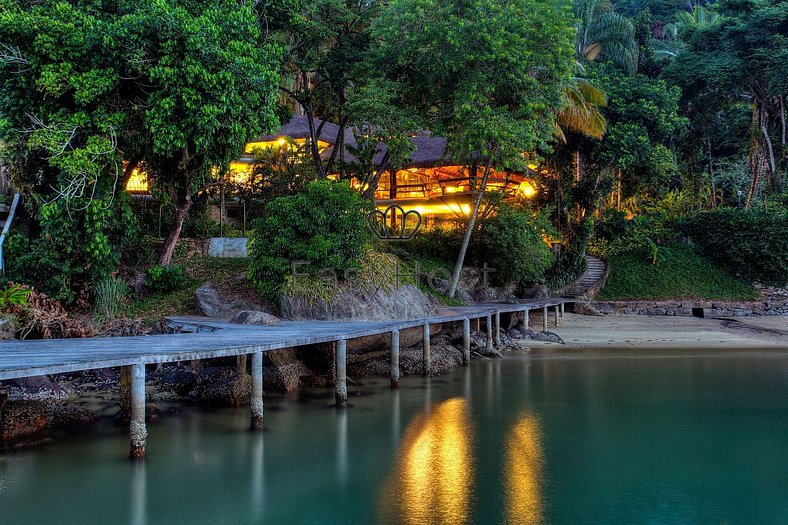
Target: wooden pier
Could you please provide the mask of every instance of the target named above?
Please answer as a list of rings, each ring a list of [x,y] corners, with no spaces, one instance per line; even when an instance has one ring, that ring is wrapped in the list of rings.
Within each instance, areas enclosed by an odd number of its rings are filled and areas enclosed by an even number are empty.
[[[423,328],[423,355],[425,375],[430,371],[430,325],[461,322],[463,326],[463,364],[470,365],[470,338],[471,320],[479,328],[480,320],[484,318],[487,346],[491,349],[500,344],[501,314],[522,314],[525,326],[529,325],[529,311],[542,309],[543,329],[547,330],[549,308],[554,310],[556,327],[564,311],[564,304],[573,300],[549,299],[510,304],[490,303],[464,307],[442,308],[437,315],[424,318],[384,321],[283,321],[275,325],[256,326],[232,324],[205,319],[185,318],[177,321],[198,331],[173,335],[165,335],[0,342],[0,380],[117,367],[121,367],[121,399],[127,398],[131,413],[130,432],[130,456],[144,458],[146,444],[145,405],[145,365],[238,356],[251,356],[252,393],[250,415],[252,430],[263,430],[263,352],[323,343],[333,343],[335,347],[335,395],[337,408],[347,407],[347,340],[390,332],[392,341],[390,367],[391,387],[399,387],[399,343],[401,329]]]

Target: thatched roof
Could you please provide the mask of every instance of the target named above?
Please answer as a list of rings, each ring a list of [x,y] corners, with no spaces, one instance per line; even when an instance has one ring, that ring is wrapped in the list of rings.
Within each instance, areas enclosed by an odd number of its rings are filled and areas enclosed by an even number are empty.
[[[306,139],[310,138],[308,118],[304,115],[293,115],[289,122],[279,129],[275,134],[271,134],[256,138],[251,142],[261,142],[274,141],[283,136],[295,139]],[[325,122],[319,119],[314,119],[315,132],[320,128],[320,134],[318,139],[332,145],[336,145],[340,127],[337,125],[327,121]],[[346,145],[356,145],[355,138],[350,130],[347,127],[344,131],[344,141]]]

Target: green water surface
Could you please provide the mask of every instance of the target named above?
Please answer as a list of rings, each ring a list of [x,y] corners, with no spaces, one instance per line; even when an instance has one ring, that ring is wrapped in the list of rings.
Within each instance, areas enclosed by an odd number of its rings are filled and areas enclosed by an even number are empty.
[[[736,524],[788,524],[788,354],[762,353],[666,356],[648,352],[631,355],[529,357],[521,355],[473,363],[472,367],[429,379],[405,378],[399,391],[390,391],[383,379],[361,381],[370,395],[351,398],[352,407],[345,411],[333,410],[329,391],[307,391],[296,397],[266,396],[266,431],[262,434],[248,433],[248,410],[185,410],[149,425],[148,458],[140,464],[126,460],[127,431],[108,422],[38,449],[0,454],[0,524],[220,524],[377,523]]]

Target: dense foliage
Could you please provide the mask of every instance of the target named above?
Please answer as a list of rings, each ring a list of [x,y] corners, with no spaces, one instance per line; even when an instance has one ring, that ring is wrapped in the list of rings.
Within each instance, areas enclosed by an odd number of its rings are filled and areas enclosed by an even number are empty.
[[[4,247],[7,264],[6,272],[8,277],[15,281],[34,285],[37,290],[56,300],[69,304],[80,298],[87,300],[88,290],[91,285],[104,279],[114,271],[119,261],[122,249],[132,243],[137,234],[137,225],[126,196],[116,196],[115,200],[87,199],[58,200],[47,203],[40,200],[35,203],[41,231],[38,237],[32,239],[19,232],[10,237]],[[79,205],[84,208],[74,210],[69,207]]]
[[[553,253],[542,237],[551,228],[550,224],[541,217],[507,205],[502,205],[493,216],[483,222],[477,244],[474,250],[477,259],[486,262],[491,267],[495,267],[497,271],[491,275],[494,284],[505,285],[511,282],[521,288],[538,283],[547,269],[553,264]]]
[[[716,263],[743,277],[760,281],[764,283],[782,286],[788,285],[788,212],[769,214],[757,211],[743,211],[732,209],[719,209],[699,214],[688,221],[686,229],[695,243],[699,245],[704,255]]]
[[[168,263],[195,194],[215,181],[214,169],[224,167],[241,152],[245,143],[257,134],[275,127],[274,103],[278,84],[278,47],[265,40],[253,4],[230,1],[95,2],[90,0],[69,2],[0,0],[0,33],[4,50],[0,59],[0,139],[6,142],[11,174],[15,184],[26,191],[64,201],[76,223],[85,199],[97,199],[105,206],[135,168],[144,168],[157,191],[174,212],[160,261]]]
[[[370,239],[367,215],[371,208],[363,198],[345,182],[312,181],[304,190],[289,196],[276,198],[265,206],[263,217],[254,221],[249,253],[251,260],[249,277],[260,292],[269,297],[275,297],[287,276],[294,273],[315,275],[323,269],[334,273],[341,280],[347,271],[360,269],[359,262]],[[294,261],[301,263],[293,267]]]

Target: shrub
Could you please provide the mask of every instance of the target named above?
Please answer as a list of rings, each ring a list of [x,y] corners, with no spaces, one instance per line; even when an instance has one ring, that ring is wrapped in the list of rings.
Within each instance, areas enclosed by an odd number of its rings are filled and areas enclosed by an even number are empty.
[[[594,229],[594,238],[590,241],[588,251],[592,254],[604,258],[608,258],[622,253],[652,249],[653,245],[662,245],[676,241],[680,236],[680,231],[677,227],[677,221],[673,216],[662,210],[653,210],[628,220],[624,218],[624,213],[612,210],[606,212]]]
[[[146,271],[144,285],[149,289],[159,293],[168,293],[178,289],[183,285],[185,278],[185,273],[182,266],[174,264],[163,266],[157,265],[149,267]]]
[[[8,285],[0,289],[0,311],[5,312],[14,307],[24,307],[28,305],[28,297],[32,290],[21,285],[10,283]]]
[[[295,195],[279,197],[266,204],[263,217],[253,221],[249,255],[251,260],[249,276],[258,291],[269,298],[274,298],[285,279],[293,270],[293,261],[308,261],[298,266],[297,271],[315,276],[320,269],[328,268],[334,271],[341,277],[346,270],[360,268],[359,261],[363,255],[370,235],[366,220],[367,213],[371,210],[371,203],[365,200],[345,182],[313,181]]]
[[[14,281],[30,285],[55,300],[68,305],[74,303],[92,284],[100,282],[115,270],[119,262],[122,249],[134,240],[138,232],[137,223],[125,195],[117,195],[113,198],[74,198],[69,201],[62,199],[47,203],[40,199],[29,201],[41,228],[40,236],[31,240],[19,233],[9,236],[4,250],[8,277]]]
[[[94,289],[94,312],[97,317],[108,318],[114,318],[127,302],[129,292],[129,288],[125,282],[121,279],[116,277],[108,277],[100,282]]]
[[[474,248],[475,258],[481,262],[486,262],[497,270],[491,276],[493,283],[502,285],[513,282],[521,288],[539,281],[545,272],[553,263],[554,255],[542,237],[550,226],[542,217],[502,203],[496,214],[484,220],[477,244]]]
[[[788,212],[766,214],[762,212],[724,208],[701,213],[686,221],[684,225],[685,230],[700,248],[704,256],[735,273],[747,278],[770,284],[781,286],[788,284]]]

